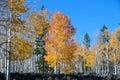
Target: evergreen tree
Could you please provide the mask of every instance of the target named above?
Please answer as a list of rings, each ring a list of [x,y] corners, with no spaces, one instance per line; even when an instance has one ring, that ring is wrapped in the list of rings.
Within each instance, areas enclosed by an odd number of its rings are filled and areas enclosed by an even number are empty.
[[[107,25],[103,25],[102,29],[99,31],[103,32],[108,29],[106,26]]]
[[[109,38],[110,40],[109,35],[108,29],[105,24],[100,31],[101,31],[100,34],[100,40],[102,41],[99,41],[103,44],[107,42],[109,42]]]
[[[37,58],[37,62],[36,60],[37,67],[40,73],[47,73],[49,68],[49,66],[46,61],[45,62],[44,56],[46,52],[43,46],[45,45],[44,40],[43,42],[42,37],[45,35],[38,35],[36,38],[35,42],[36,48],[35,49],[35,53],[38,57]]]
[[[90,46],[90,38],[87,32],[84,36],[84,40],[83,43],[86,47],[88,50]]]
[[[40,73],[46,73],[50,70],[52,69],[50,68],[49,67],[49,66],[45,60],[44,57],[46,54],[46,50],[44,48],[45,43],[42,39],[45,34],[46,36],[47,31],[47,27],[43,29],[44,34],[43,32],[43,34],[39,34],[36,36],[35,43],[36,47],[34,51],[34,52],[37,56],[37,62],[36,60],[37,67]],[[44,9],[44,5],[43,4],[41,8],[41,12],[40,19],[42,20],[46,20],[47,19],[42,19],[46,17],[42,15],[45,13],[43,13]],[[47,21],[44,21],[42,22],[46,22],[41,26],[39,27],[44,27],[49,25]],[[43,25],[46,24],[48,25]]]

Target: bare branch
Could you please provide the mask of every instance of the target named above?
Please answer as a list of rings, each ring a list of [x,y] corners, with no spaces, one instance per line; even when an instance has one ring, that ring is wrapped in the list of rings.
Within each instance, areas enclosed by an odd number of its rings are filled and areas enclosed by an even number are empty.
[[[8,42],[2,42],[4,43],[0,43],[0,46],[6,43],[10,43]]]

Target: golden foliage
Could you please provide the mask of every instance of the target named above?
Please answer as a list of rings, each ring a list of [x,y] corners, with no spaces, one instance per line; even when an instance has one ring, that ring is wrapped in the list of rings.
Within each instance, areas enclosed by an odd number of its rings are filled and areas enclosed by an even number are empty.
[[[84,64],[88,67],[93,67],[94,63],[94,54],[92,50],[89,50],[86,55],[86,64]]]
[[[52,67],[56,66],[56,62],[57,64],[64,63],[64,66],[66,66],[70,64],[68,63],[72,61],[73,54],[75,53],[77,47],[76,43],[74,39],[70,39],[70,38],[73,34],[75,31],[75,29],[71,26],[70,19],[66,16],[63,14],[59,12],[54,12],[54,13],[51,19],[50,20],[50,26],[48,28],[48,33],[47,35],[43,37],[43,41],[44,39],[46,44],[45,48],[47,51],[47,56],[46,54],[45,59]]]
[[[45,28],[46,30],[49,25],[48,21],[47,23],[46,15],[45,17],[42,13],[35,11],[37,12],[31,12],[30,14],[26,19],[26,31],[27,31],[26,35],[27,33],[30,38],[35,38],[36,35],[40,35],[45,34]]]
[[[23,0],[8,0],[7,5],[8,3],[9,8],[14,12],[12,13],[19,14],[17,13],[22,13],[26,12],[27,8],[24,6],[24,2],[26,1]]]
[[[75,62],[83,62],[85,58],[86,55],[85,55],[87,52],[88,51],[86,47],[84,46],[86,45],[79,45],[77,42],[77,49],[74,55],[75,56],[74,59]]]
[[[15,15],[13,15],[13,17],[11,19],[11,23],[10,30],[13,32],[23,32],[24,28],[24,22]]]
[[[12,48],[11,52],[10,56],[11,54],[11,59],[14,60],[22,60],[28,58],[33,55],[33,51],[32,47],[33,45],[31,41],[26,40],[19,36],[20,37],[16,36],[12,39],[11,45],[12,43],[12,47],[10,48]]]
[[[110,41],[110,49],[111,47],[110,54],[110,60],[113,61],[116,59],[118,64],[119,60],[120,62],[119,58],[120,54],[120,40],[119,42],[120,36],[119,38],[120,34],[120,27],[118,27],[112,34]]]

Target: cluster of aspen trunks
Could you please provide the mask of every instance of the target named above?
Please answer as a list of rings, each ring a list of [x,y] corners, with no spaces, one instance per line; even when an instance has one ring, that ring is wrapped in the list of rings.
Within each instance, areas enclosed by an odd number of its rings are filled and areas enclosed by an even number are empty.
[[[35,56],[32,56],[31,58],[23,60],[11,61],[10,66],[10,72],[13,73],[17,72],[22,73],[33,73],[31,72],[35,73],[39,73],[39,71],[37,67],[36,66],[36,60],[37,60]],[[82,62],[79,62],[79,63],[75,63],[74,67],[75,65],[74,73],[83,73],[87,74],[93,72],[100,75],[106,75],[106,72],[104,72],[105,70],[104,69],[99,71],[99,73],[96,73],[96,66],[91,68],[89,71],[89,68],[86,68],[86,71],[84,71],[84,67],[82,67],[82,65],[78,64]],[[5,61],[3,56],[0,60],[0,66],[1,64],[0,68],[0,72],[5,73],[6,69],[6,66]],[[117,72],[116,70],[117,74],[120,74],[120,66],[116,66],[117,70]],[[110,74],[114,74],[114,68],[111,69],[110,67]],[[109,63],[111,66],[113,65]]]
[[[32,73],[30,72],[38,73],[38,69],[37,69],[36,65],[35,61],[36,63],[36,59],[33,55],[31,58],[24,60],[11,61],[10,64],[10,72],[14,73],[12,72],[26,73]],[[6,68],[5,60],[4,59],[0,59],[0,63],[1,67],[0,65],[0,70],[3,74],[4,72],[5,74]]]

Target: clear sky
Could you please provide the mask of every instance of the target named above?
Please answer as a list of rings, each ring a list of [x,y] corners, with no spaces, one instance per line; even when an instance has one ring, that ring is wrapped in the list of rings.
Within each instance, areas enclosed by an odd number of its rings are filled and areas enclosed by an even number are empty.
[[[42,4],[44,5],[46,9],[50,11],[52,14],[55,10],[59,10],[63,13],[70,17],[72,23],[75,28],[77,28],[77,30],[74,36],[79,42],[80,43],[82,43],[83,35],[87,32],[89,35],[91,39],[91,43],[94,43],[95,39],[95,33],[98,33],[104,24],[105,25],[109,28],[110,31],[114,31],[118,26],[120,23],[120,0],[38,0],[38,2],[35,2],[31,4],[31,8],[32,7],[35,9],[40,9]]]

